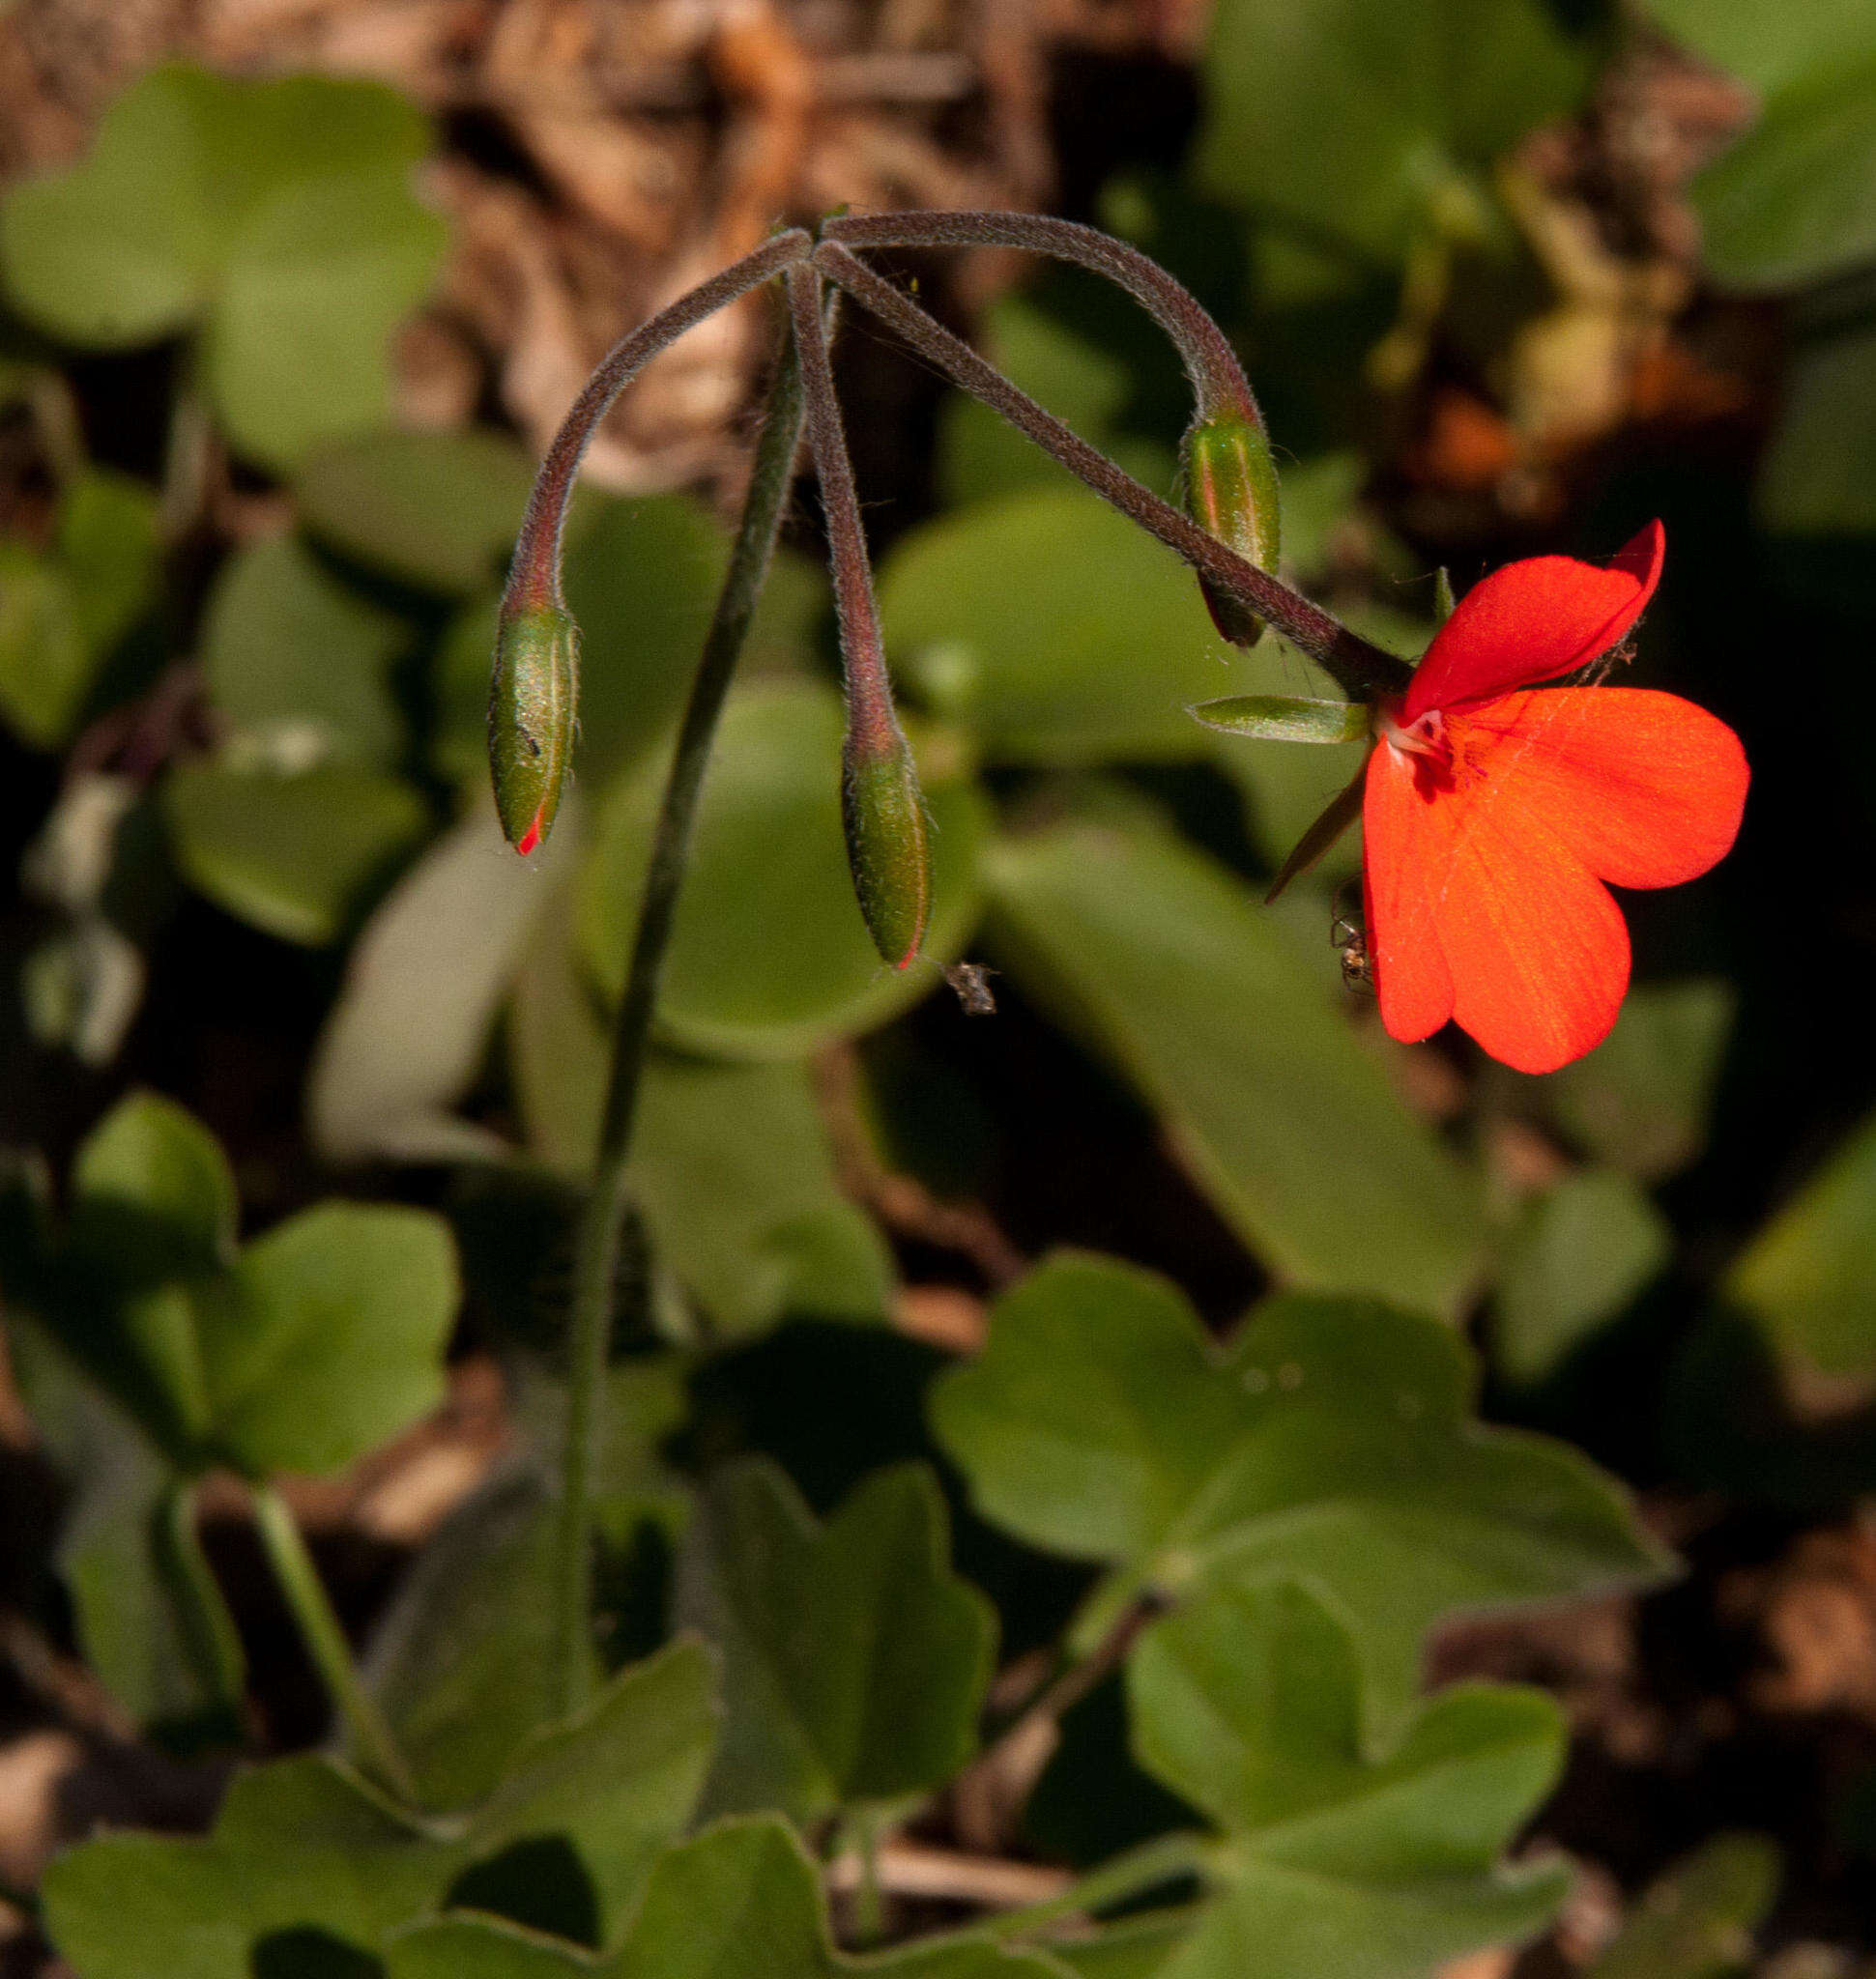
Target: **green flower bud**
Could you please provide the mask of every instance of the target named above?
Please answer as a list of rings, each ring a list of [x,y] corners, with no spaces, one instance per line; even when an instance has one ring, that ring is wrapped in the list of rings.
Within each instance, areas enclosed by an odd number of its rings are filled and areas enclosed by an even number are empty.
[[[932,886],[926,812],[910,751],[902,733],[894,726],[886,742],[861,742],[850,729],[843,760],[843,811],[850,864],[862,915],[882,960],[903,971],[916,959],[930,919]]]
[[[1188,429],[1182,447],[1186,507],[1194,522],[1261,569],[1274,572],[1280,552],[1280,494],[1278,476],[1265,434],[1253,420],[1239,414],[1223,414]],[[1198,582],[1214,622],[1222,636],[1240,646],[1253,646],[1263,633],[1263,624],[1241,603],[1201,576]]]
[[[506,838],[523,855],[533,852],[546,837],[559,807],[569,766],[578,687],[578,629],[571,616],[562,607],[537,604],[504,613],[497,642],[488,715],[489,759],[498,813]]]

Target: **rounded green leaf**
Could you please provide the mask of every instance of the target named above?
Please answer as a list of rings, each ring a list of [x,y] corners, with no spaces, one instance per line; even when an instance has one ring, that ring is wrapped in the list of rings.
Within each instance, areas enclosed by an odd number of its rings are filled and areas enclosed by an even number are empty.
[[[1118,757],[1175,758],[1200,756],[1206,747],[1182,710],[1229,688],[1260,685],[1255,661],[1220,641],[1191,573],[1174,556],[1086,490],[1038,491],[983,502],[925,526],[898,544],[880,570],[880,600],[884,631],[898,675],[912,694],[976,737],[985,754],[997,760],[1084,764]]]
[[[1850,551],[1867,568],[1867,545],[1858,539],[1876,536],[1876,330],[1867,328],[1806,344],[1797,354],[1788,380],[1782,413],[1762,469],[1756,502],[1762,522],[1776,536],[1827,542],[1847,539]]]
[[[360,897],[390,872],[422,835],[429,817],[418,792],[396,779],[334,763],[291,776],[212,761],[187,764],[173,772],[164,789],[164,807],[180,865],[190,881],[224,909],[283,939],[318,946],[336,937]]]
[[[91,681],[91,660],[82,634],[77,602],[68,576],[55,562],[14,540],[0,540],[0,711],[22,739],[42,749],[55,748],[66,739]]]
[[[351,172],[285,186],[251,217],[222,270],[205,349],[207,384],[227,433],[240,449],[274,469],[290,467],[322,442],[380,426],[390,412],[390,334],[425,296],[447,248],[447,230],[442,218],[417,204],[401,178]]]
[[[920,965],[900,973],[881,964],[854,900],[840,815],[843,714],[832,691],[803,684],[754,687],[731,699],[708,771],[663,983],[659,1019],[671,1038],[701,1049],[748,1057],[792,1057],[846,1033],[880,1022],[930,990],[938,971]],[[609,801],[582,889],[581,932],[586,958],[609,994],[619,993],[665,770],[656,759],[624,783]],[[956,958],[969,934],[978,909],[977,856],[985,835],[984,802],[971,784],[929,784],[935,903],[925,951],[937,963]]]
[[[1371,1734],[1399,1724],[1415,1690],[1425,1631],[1445,1613],[1542,1601],[1659,1575],[1666,1558],[1637,1526],[1623,1491],[1568,1447],[1525,1433],[1482,1426],[1470,1415],[1476,1374],[1467,1347],[1442,1323],[1361,1300],[1282,1294],[1256,1308],[1223,1353],[1211,1350],[1186,1302],[1165,1282],[1105,1259],[1053,1258],[996,1303],[985,1352],[943,1376],[932,1391],[932,1427],[987,1516],[1035,1546],[1114,1564],[1109,1588],[1156,1587],[1169,1595],[1284,1577],[1307,1578],[1351,1627]]]
[[[443,1394],[442,1356],[460,1298],[453,1240],[442,1218],[415,1209],[333,1202],[303,1212],[245,1247],[229,1280],[200,1287],[194,1302],[201,1359],[210,1399],[212,1440],[224,1458],[254,1478],[284,1472],[331,1473],[359,1458],[437,1405]]]
[[[375,181],[385,198],[425,220],[404,183],[429,142],[427,120],[397,93],[370,82],[309,75],[256,83],[175,63],[149,72],[106,112],[87,156],[72,168],[18,186],[0,208],[0,267],[14,303],[34,324],[80,344],[108,348],[149,341],[186,328],[217,307],[220,279],[243,253],[278,264],[279,232],[265,211],[286,187]],[[366,288],[354,337],[378,334],[372,293],[376,269],[353,262]],[[332,323],[350,301],[336,284],[315,301],[314,317]],[[352,252],[375,246],[368,222],[343,244]],[[297,353],[283,350],[274,375],[290,386]],[[294,395],[301,409],[310,406],[316,385],[304,382]]]
[[[313,760],[342,759],[369,764],[389,764],[401,749],[403,725],[388,680],[391,665],[411,636],[405,622],[333,578],[299,538],[288,535],[243,549],[223,566],[210,600],[204,634],[204,668],[212,700],[229,733],[259,742],[277,756]]]
[[[1561,32],[1544,0],[1434,0],[1410,8],[1390,0],[1219,0],[1204,61],[1208,114],[1197,151],[1199,176],[1206,188],[1252,211],[1273,210],[1308,234],[1343,242],[1369,258],[1399,265],[1443,190],[1486,165],[1537,125],[1573,108],[1589,78],[1588,54]]]
[[[1482,1239],[1475,1181],[1391,1087],[1381,1063],[1354,1035],[1290,937],[1248,897],[1240,882],[1137,810],[1115,806],[1111,816],[1073,820],[1030,837],[999,839],[989,859],[999,951],[1027,996],[1058,1012],[1120,1068],[1158,1109],[1201,1186],[1245,1240],[1284,1277],[1308,1284],[1374,1291],[1425,1309],[1450,1310],[1474,1278]],[[1327,913],[1317,939],[1327,954]]]
[[[1531,1382],[1546,1376],[1584,1339],[1621,1313],[1666,1263],[1672,1253],[1672,1232],[1659,1210],[1631,1179],[1615,1171],[1591,1169],[1566,1177],[1525,1215],[1515,1236],[1500,1282],[1494,1347],[1497,1362],[1514,1380]]]
[[[351,560],[419,589],[455,597],[479,589],[500,574],[512,544],[534,476],[533,463],[512,440],[481,428],[454,434],[384,432],[321,447],[302,464],[294,481],[303,520],[315,536]]]
[[[1707,263],[1722,282],[1754,289],[1794,286],[1848,270],[1876,251],[1876,37],[1857,61],[1827,64],[1772,94],[1756,126],[1700,175],[1693,187]]]
[[[748,1461],[721,1473],[707,1495],[709,1590],[703,1620],[724,1647],[729,1723],[706,1805],[713,1813],[781,1807],[801,1820],[935,1790],[964,1765],[975,1749],[977,1714],[990,1675],[996,1621],[986,1598],[950,1570],[948,1518],[936,1479],[925,1467],[909,1465],[874,1473],[823,1524],[817,1521],[784,1474],[767,1461]]]
[[[1862,1123],[1751,1242],[1731,1270],[1726,1289],[1755,1315],[1780,1349],[1829,1375],[1863,1375],[1876,1366],[1876,1114]]]

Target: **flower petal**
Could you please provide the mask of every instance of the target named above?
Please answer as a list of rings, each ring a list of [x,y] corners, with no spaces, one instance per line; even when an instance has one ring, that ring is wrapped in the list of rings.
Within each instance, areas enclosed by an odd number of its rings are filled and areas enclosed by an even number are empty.
[[[1436,894],[1435,922],[1455,988],[1454,1018],[1492,1056],[1521,1072],[1551,1072],[1591,1050],[1610,1032],[1628,986],[1631,957],[1627,928],[1612,896],[1542,815],[1518,803],[1515,788],[1463,806],[1448,870]]]
[[[1656,588],[1664,552],[1664,534],[1658,521],[1640,532],[1605,569],[1557,555],[1525,559],[1502,567],[1471,588],[1433,639],[1404,696],[1400,721],[1409,724],[1429,710],[1483,700],[1568,673],[1607,651],[1627,635]]]
[[[1730,849],[1739,828],[1750,773],[1739,738],[1725,723],[1678,696],[1649,690],[1599,687],[1517,693],[1448,718],[1489,780],[1515,779],[1515,800],[1521,815],[1538,816],[1600,878],[1625,887],[1649,888],[1682,883],[1706,872]],[[1472,740],[1493,737],[1487,750]]]
[[[1397,1040],[1414,1043],[1439,1029],[1454,1014],[1454,986],[1434,922],[1435,885],[1451,863],[1456,808],[1419,791],[1411,764],[1384,742],[1373,750],[1368,763],[1363,806],[1365,936],[1385,1029]]]

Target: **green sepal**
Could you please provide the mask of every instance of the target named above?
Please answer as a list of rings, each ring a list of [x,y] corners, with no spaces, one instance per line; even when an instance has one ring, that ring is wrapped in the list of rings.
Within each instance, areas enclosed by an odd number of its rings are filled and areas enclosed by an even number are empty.
[[[1449,569],[1442,565],[1437,568],[1434,578],[1434,617],[1437,624],[1442,625],[1451,617],[1456,608],[1456,600]]]
[[[569,613],[557,605],[536,604],[505,613],[498,634],[488,713],[488,743],[491,773],[499,817],[507,841],[524,853],[534,851],[551,829],[564,788],[570,760],[578,694],[578,627]]]
[[[1365,703],[1269,696],[1243,696],[1224,698],[1193,705],[1189,710],[1201,724],[1224,732],[1262,739],[1319,744],[1338,744],[1367,739],[1371,712]]]
[[[904,970],[917,958],[931,916],[932,875],[926,809],[909,747],[896,728],[887,741],[863,740],[850,729],[843,751],[843,816],[850,865],[862,916],[880,957],[894,968]]]
[[[1275,571],[1281,548],[1280,486],[1266,435],[1251,417],[1227,413],[1192,426],[1182,441],[1182,460],[1186,508],[1195,522],[1262,570]],[[1262,635],[1264,625],[1243,604],[1201,576],[1200,588],[1217,629],[1225,639],[1242,646],[1253,646]]]

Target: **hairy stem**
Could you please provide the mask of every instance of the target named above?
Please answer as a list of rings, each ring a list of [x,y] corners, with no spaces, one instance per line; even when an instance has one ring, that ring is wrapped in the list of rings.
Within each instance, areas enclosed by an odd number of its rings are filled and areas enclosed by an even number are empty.
[[[1318,662],[1353,698],[1401,692],[1412,673],[1402,660],[1367,642],[1286,586],[1232,551],[1117,467],[1007,380],[970,348],[837,243],[823,242],[814,252],[814,266],[957,384],[984,401],[1112,504]]]
[[[698,324],[791,265],[805,259],[813,244],[805,231],[791,228],[680,298],[622,339],[599,363],[566,416],[544,459],[521,525],[504,603],[505,612],[527,605],[561,604],[560,562],[564,517],[582,459],[596,428],[624,388],[655,355]]]
[[[897,728],[863,528],[823,321],[821,280],[808,266],[791,267],[787,278],[794,337],[799,353],[806,425],[824,517],[851,720],[869,741],[881,746],[896,736]]]
[[[1249,384],[1226,334],[1187,289],[1155,262],[1129,245],[1096,229],[1057,218],[1018,213],[917,211],[891,215],[842,216],[824,224],[821,238],[852,248],[963,246],[996,246],[1038,253],[1078,265],[1119,285],[1152,315],[1178,351],[1191,380],[1201,420],[1230,411],[1262,427],[1261,416]]]
[[[563,1489],[555,1552],[554,1630],[549,1669],[554,1711],[568,1714],[587,1701],[591,1676],[592,1500],[602,1432],[601,1406],[612,1329],[614,1289],[628,1201],[627,1170],[644,1063],[704,775],[721,710],[772,555],[803,423],[800,369],[792,334],[786,342],[770,395],[730,561],[678,732],[653,835],[628,973],[615,1023],[609,1082],[592,1185],[577,1232]]]
[[[260,1538],[303,1643],[348,1730],[352,1746],[363,1769],[406,1803],[415,1801],[414,1782],[388,1725],[360,1678],[349,1646],[290,1508],[273,1486],[255,1487],[253,1506]]]

